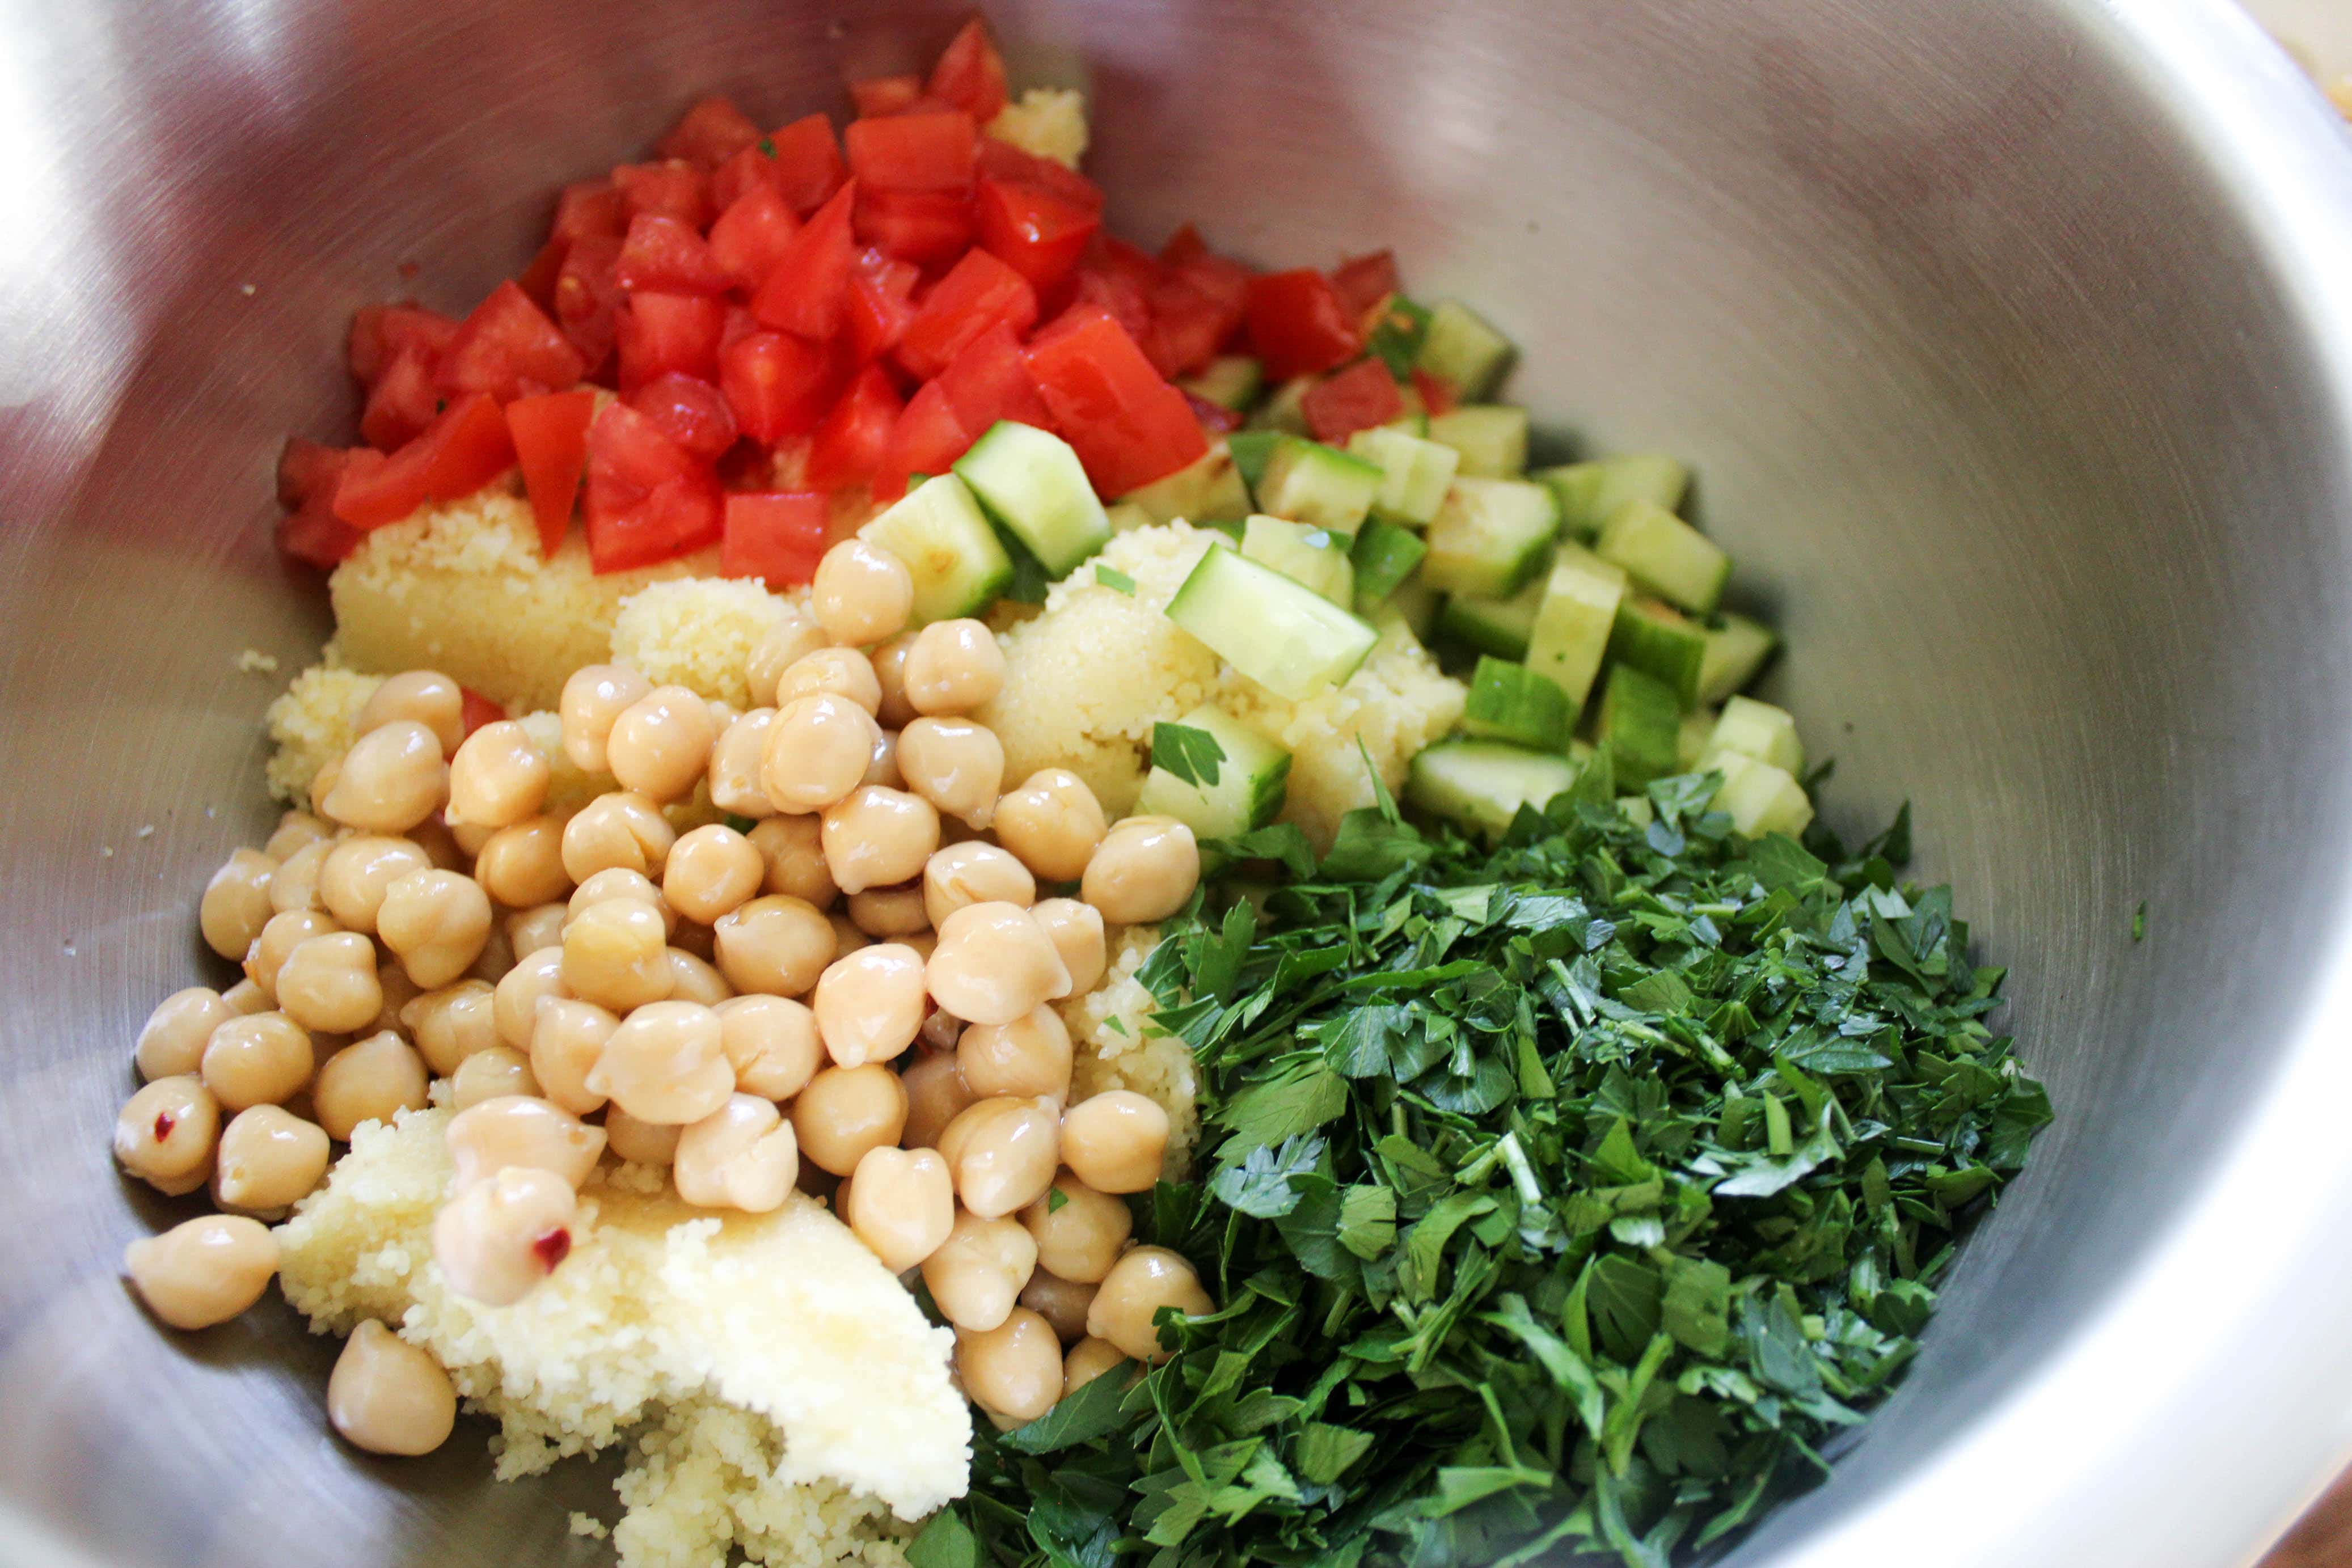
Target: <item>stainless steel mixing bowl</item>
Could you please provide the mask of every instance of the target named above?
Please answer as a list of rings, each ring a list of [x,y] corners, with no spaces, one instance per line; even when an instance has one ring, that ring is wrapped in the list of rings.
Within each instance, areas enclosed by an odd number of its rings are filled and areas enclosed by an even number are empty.
[[[1915,1375],[1824,1486],[1741,1547],[1740,1563],[2214,1566],[2244,1560],[2352,1447],[2352,918],[2346,870],[2352,776],[2352,169],[2290,65],[2220,0],[1679,0],[1431,5],[1370,0],[1018,0],[997,14],[1025,73],[1087,84],[1118,225],[1152,242],[1184,217],[1260,259],[1321,260],[1392,241],[1416,287],[1477,301],[1528,346],[1517,394],[1581,442],[1675,449],[1697,462],[1705,519],[1790,635],[1780,690],[1837,767],[1828,814],[1860,828],[1915,801],[1926,872],[1958,882],[1985,960],[2014,967],[2012,1021],[2061,1109],[2028,1177],[1966,1254]],[[138,1021],[163,992],[208,974],[190,914],[208,869],[264,830],[259,712],[325,630],[320,594],[272,555],[268,476],[281,434],[349,428],[339,344],[354,305],[411,291],[460,308],[529,254],[553,187],[637,149],[698,90],[730,89],[768,122],[840,102],[838,81],[925,58],[954,22],[939,6],[594,0],[7,0],[0,7],[0,834],[8,904],[0,965],[0,1558],[45,1564],[475,1564],[599,1561],[604,1548],[565,1535],[564,1509],[604,1500],[594,1475],[495,1486],[478,1425],[429,1461],[374,1462],[337,1445],[320,1414],[330,1351],[276,1305],[194,1337],[157,1331],[115,1277],[123,1242],[188,1211],[119,1180],[104,1153]]]

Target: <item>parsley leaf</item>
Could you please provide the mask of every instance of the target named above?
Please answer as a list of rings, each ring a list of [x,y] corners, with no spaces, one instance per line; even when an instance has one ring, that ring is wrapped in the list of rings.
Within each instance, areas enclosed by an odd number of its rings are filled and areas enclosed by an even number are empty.
[[[1137,587],[1135,580],[1128,575],[1106,565],[1097,564],[1094,570],[1096,580],[1100,584],[1129,596],[1135,593]]]
[[[1152,766],[1164,770],[1184,784],[1213,787],[1220,781],[1221,766],[1227,755],[1213,735],[1202,729],[1179,724],[1160,721],[1154,727],[1151,747]]]

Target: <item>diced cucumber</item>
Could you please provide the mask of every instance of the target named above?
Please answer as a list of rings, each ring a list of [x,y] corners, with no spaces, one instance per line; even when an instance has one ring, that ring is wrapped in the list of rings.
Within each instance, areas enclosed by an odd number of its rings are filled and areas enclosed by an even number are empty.
[[[1525,657],[1530,668],[1554,681],[1580,708],[1585,703],[1610,643],[1617,610],[1625,594],[1627,580],[1623,570],[1573,544],[1561,545],[1531,617]]]
[[[1725,754],[1738,754],[1767,762],[1794,776],[1802,772],[1805,754],[1792,716],[1780,707],[1736,695],[1727,702],[1702,754],[1710,765]]]
[[[1576,784],[1580,767],[1557,753],[1537,751],[1493,740],[1457,738],[1437,742],[1420,752],[1410,766],[1405,798],[1416,807],[1469,828],[1497,834],[1507,828],[1523,804],[1541,808]]]
[[[1244,674],[1279,695],[1297,700],[1345,681],[1361,664],[1378,638],[1373,627],[1286,576],[1221,546],[1212,546],[1178,591],[1166,610],[1170,618]]]
[[[1354,598],[1354,574],[1345,537],[1276,517],[1252,513],[1244,522],[1241,549],[1244,557],[1276,570],[1341,608],[1352,608]]]
[[[1112,531],[1101,505],[1074,450],[1056,434],[1015,422],[1000,420],[957,460],[952,469],[989,514],[1029,549],[1053,579],[1060,579],[1108,541]]]
[[[1558,751],[1564,747],[1574,716],[1574,708],[1559,685],[1520,664],[1484,655],[1477,664],[1469,690],[1461,727],[1465,734],[1479,737],[1504,740],[1542,750]]]
[[[1431,313],[1416,361],[1417,367],[1448,383],[1462,402],[1475,402],[1486,398],[1508,371],[1517,355],[1517,347],[1478,315],[1451,299],[1440,302]]]
[[[1445,597],[1414,574],[1392,591],[1370,616],[1376,627],[1385,631],[1391,622],[1400,623],[1412,632],[1416,641],[1425,644],[1433,636]]]
[[[1245,355],[1225,355],[1215,358],[1195,374],[1178,379],[1179,388],[1202,401],[1236,412],[1244,410],[1256,400],[1264,385],[1263,365],[1256,358]]]
[[[910,626],[981,614],[1003,593],[1013,579],[1013,564],[976,499],[962,480],[951,473],[929,478],[859,529],[859,537],[887,549],[908,565],[915,588]]]
[[[1511,598],[1496,600],[1454,595],[1446,598],[1436,620],[1436,632],[1441,638],[1478,653],[1513,660],[1527,659],[1530,636],[1547,583],[1538,578]]]
[[[1526,470],[1529,416],[1523,407],[1497,404],[1465,404],[1444,413],[1430,415],[1428,439],[1454,449],[1459,457],[1459,474],[1484,477],[1519,477]]]
[[[1282,384],[1248,417],[1247,427],[1253,430],[1267,430],[1306,435],[1309,429],[1303,410],[1303,398],[1315,383],[1315,377],[1300,376]]]
[[[1777,645],[1777,634],[1759,622],[1725,611],[1710,620],[1699,680],[1699,700],[1706,704],[1719,704],[1746,686],[1756,676]]]
[[[1715,711],[1703,708],[1684,715],[1677,735],[1677,772],[1696,771],[1706,755],[1718,716]]]
[[[1613,457],[1550,467],[1531,476],[1551,486],[1560,500],[1564,529],[1582,538],[1595,536],[1607,517],[1628,501],[1643,498],[1669,511],[1677,511],[1687,488],[1689,470],[1680,460],[1663,454],[1630,454]]]
[[[1433,585],[1451,592],[1487,598],[1507,598],[1520,591],[1541,569],[1557,528],[1557,511],[1549,491],[1542,486],[1516,480],[1456,476],[1424,535],[1430,549],[1422,570]]]
[[[1712,806],[1730,815],[1735,830],[1750,839],[1775,832],[1800,837],[1814,815],[1813,807],[1801,783],[1789,771],[1764,761],[1736,753],[1727,753],[1717,762],[1725,778]]]
[[[1655,779],[1672,775],[1678,764],[1677,740],[1682,709],[1675,692],[1664,683],[1637,669],[1617,664],[1608,671],[1599,717],[1598,739],[1610,754],[1619,786],[1638,788]]]
[[[1225,442],[1217,442],[1192,463],[1121,497],[1121,504],[1139,507],[1160,524],[1181,517],[1196,524],[1245,517],[1250,510],[1249,492]]]
[[[1696,613],[1712,612],[1730,572],[1731,562],[1725,552],[1685,522],[1654,502],[1638,499],[1625,503],[1607,516],[1595,551],[1624,568],[1637,583],[1652,592]]]
[[[1408,412],[1380,428],[1423,439],[1428,435],[1429,417],[1425,412],[1412,410],[1412,404],[1418,395],[1412,389],[1406,387],[1403,391],[1408,402]]]
[[[1156,763],[1148,775],[1136,803],[1137,813],[1173,816],[1202,839],[1234,837],[1271,822],[1282,809],[1291,761],[1290,754],[1246,724],[1213,705],[1203,705],[1176,722],[1209,734],[1224,754],[1214,783],[1186,782]]]
[[[1384,601],[1412,573],[1426,554],[1426,547],[1419,536],[1408,528],[1376,517],[1369,519],[1356,537],[1349,557],[1354,568],[1355,609],[1359,614],[1367,614]]]
[[[1254,490],[1260,481],[1265,465],[1285,434],[1279,431],[1253,429],[1235,432],[1228,437],[1225,444],[1237,472],[1246,486]]]
[[[1663,600],[1631,594],[1620,603],[1606,649],[1610,658],[1654,675],[1672,687],[1684,708],[1696,706],[1706,643],[1705,631]]]
[[[1381,488],[1383,476],[1380,465],[1328,445],[1298,436],[1278,437],[1252,488],[1259,511],[1351,536],[1361,525]]]
[[[1448,444],[1411,434],[1390,425],[1357,431],[1350,438],[1348,451],[1380,466],[1383,476],[1373,503],[1373,515],[1401,523],[1423,527],[1434,517],[1457,470],[1461,455]]]

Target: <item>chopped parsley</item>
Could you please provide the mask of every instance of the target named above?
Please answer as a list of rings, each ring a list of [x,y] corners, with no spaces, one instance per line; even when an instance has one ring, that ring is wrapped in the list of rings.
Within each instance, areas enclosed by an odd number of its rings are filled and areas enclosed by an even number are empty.
[[[1205,730],[1180,724],[1159,721],[1154,727],[1151,748],[1151,764],[1184,784],[1213,787],[1218,782],[1226,754],[1213,735]]]
[[[1097,564],[1094,570],[1097,582],[1130,597],[1136,592],[1137,583],[1130,576],[1106,565]]]
[[[758,150],[762,156],[772,159],[777,156],[776,144],[772,137],[763,137],[757,143]]]

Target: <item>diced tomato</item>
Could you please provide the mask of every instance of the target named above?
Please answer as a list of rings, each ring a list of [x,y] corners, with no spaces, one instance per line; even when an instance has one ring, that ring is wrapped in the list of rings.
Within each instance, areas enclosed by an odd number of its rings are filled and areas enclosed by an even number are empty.
[[[714,208],[722,214],[754,188],[776,189],[775,161],[754,145],[737,152],[712,172],[710,189]]]
[[[611,356],[615,336],[615,314],[625,297],[616,276],[623,242],[614,235],[585,235],[572,242],[554,287],[553,312],[563,331],[581,354],[591,374],[601,369]]]
[[[1187,374],[1207,364],[1242,319],[1242,309],[1202,292],[1187,275],[1167,278],[1152,294],[1150,300],[1154,329],[1152,338],[1143,345],[1164,376]]]
[[[1449,382],[1416,366],[1412,371],[1412,382],[1422,400],[1426,413],[1434,415],[1449,412],[1456,405],[1458,399],[1455,390]]]
[[[1405,408],[1393,374],[1382,360],[1368,357],[1317,383],[1305,393],[1300,409],[1315,439],[1328,443],[1339,443],[1358,430],[1383,424],[1401,417]]]
[[[972,117],[958,109],[943,111],[898,114],[886,119],[856,120],[847,127],[845,137],[848,162],[854,178],[876,192],[962,193],[970,191],[974,176],[978,134]]]
[[[856,181],[845,184],[789,239],[751,302],[752,313],[765,325],[818,341],[832,338],[841,324],[855,252],[851,233],[851,215],[857,192]]]
[[[708,297],[646,292],[631,296],[615,320],[619,363],[619,388],[625,395],[659,376],[672,372],[709,380],[716,375],[719,340],[727,319],[724,303]]]
[[[1185,396],[1188,406],[1205,431],[1221,434],[1238,429],[1244,423],[1244,416],[1241,412],[1204,400],[1187,391]]]
[[[774,145],[774,178],[778,192],[797,214],[808,214],[823,204],[846,182],[846,171],[830,119],[822,113],[809,115],[775,131],[768,141]]]
[[[364,450],[355,455],[342,475],[332,507],[336,517],[363,531],[401,520],[429,501],[450,501],[471,494],[513,465],[516,452],[496,399],[478,392],[461,396],[424,432],[388,458]]]
[[[503,402],[532,392],[568,389],[577,383],[587,368],[584,357],[550,318],[512,282],[501,284],[464,320],[439,362],[436,384],[452,393],[486,392]]]
[[[1108,314],[1073,310],[1050,337],[1043,336],[1026,352],[1030,370],[1062,435],[1073,445],[1099,492],[1118,497],[1194,461],[1207,450],[1207,440],[1181,392],[1161,379],[1125,329]]]
[[[800,225],[790,206],[770,183],[761,183],[748,190],[722,213],[709,232],[709,250],[726,277],[746,294],[755,291],[782,256]]]
[[[899,75],[850,81],[848,88],[857,114],[862,117],[890,116],[905,112],[924,95],[924,82],[915,75]]]
[[[827,547],[830,501],[823,492],[738,492],[726,496],[720,569],[721,576],[764,579],[772,590],[809,583]]]
[[[1110,315],[1139,345],[1151,335],[1153,324],[1149,298],[1132,279],[1111,272],[1088,269],[1079,272],[1076,288],[1066,316],[1092,310]]]
[[[1355,316],[1347,309],[1328,279],[1313,269],[1301,268],[1256,277],[1250,285],[1247,311],[1248,333],[1269,379],[1277,382],[1333,368],[1361,350]]]
[[[320,492],[331,497],[351,455],[347,449],[328,446],[299,436],[289,436],[282,447],[276,472],[277,498],[282,508],[297,509]]]
[[[763,329],[746,306],[730,299],[726,302],[725,314],[719,340],[719,349],[722,356],[726,350],[744,338]]]
[[[616,278],[624,290],[684,294],[719,294],[726,292],[732,280],[700,234],[675,219],[653,214],[641,214],[631,221],[616,268]]]
[[[1077,263],[1100,225],[1098,213],[1066,199],[1039,185],[982,178],[979,183],[974,212],[978,243],[1042,290],[1060,282]]]
[[[964,429],[982,434],[1002,419],[1051,429],[1052,416],[1030,375],[1019,340],[1011,327],[1000,321],[966,345],[937,377]]]
[[[877,248],[867,248],[856,259],[847,298],[845,338],[856,363],[864,364],[894,348],[915,309],[910,298],[920,271],[911,263],[899,260]]]
[[[289,437],[281,453],[278,476],[278,499],[289,511],[278,526],[278,542],[284,554],[326,570],[348,557],[364,536],[334,515],[333,506],[341,480],[354,454],[347,450],[329,447],[297,437]]]
[[[1249,287],[1253,275],[1247,267],[1211,251],[1192,225],[1188,224],[1177,231],[1163,247],[1159,259],[1168,272],[1190,284],[1192,287],[1226,306],[1239,318],[1246,309]]]
[[[722,96],[710,96],[698,100],[688,110],[677,124],[656,144],[656,152],[661,158],[684,160],[705,169],[715,169],[740,151],[760,141],[761,130],[730,99]]]
[[[619,238],[625,232],[627,220],[626,204],[621,192],[608,179],[567,184],[560,194],[551,237],[569,243],[590,237]]]
[[[878,365],[869,364],[860,371],[847,391],[813,433],[805,472],[806,483],[821,490],[844,488],[870,480],[884,462],[889,439],[902,405],[890,376]]]
[[[780,332],[757,330],[728,347],[721,354],[720,383],[737,425],[755,441],[771,445],[784,437],[811,430],[825,413],[837,383],[835,355],[827,346]]]
[[[658,162],[615,167],[611,180],[622,197],[625,214],[629,220],[646,213],[671,217],[699,231],[708,226],[713,215],[709,176],[704,171],[678,159]]]
[[[443,397],[435,384],[432,360],[425,350],[412,346],[400,351],[369,391],[360,423],[360,434],[369,445],[388,454],[421,434],[439,411]]]
[[[487,725],[505,721],[509,716],[505,707],[469,687],[461,685],[461,723],[464,735],[467,737]]]
[[[586,458],[586,433],[595,411],[596,393],[583,389],[521,398],[507,405],[505,415],[541,541],[543,556],[552,556],[562,545],[576,505]]]
[[[1099,213],[1106,202],[1103,191],[1086,176],[1054,161],[1033,154],[1009,142],[983,135],[979,143],[976,171],[981,177],[1038,186],[1074,204]]]
[[[625,570],[671,559],[717,541],[724,527],[721,497],[714,475],[646,416],[625,403],[607,404],[588,429],[586,526],[593,570],[600,573]]]
[[[893,501],[905,494],[911,474],[937,475],[945,472],[969,448],[979,433],[965,428],[942,386],[934,382],[922,386],[906,404],[893,428],[887,451],[874,483],[874,498],[878,502]]]
[[[530,264],[515,278],[517,285],[542,311],[551,308],[554,286],[570,248],[568,242],[551,238],[540,250]]]
[[[1401,282],[1391,250],[1385,249],[1347,260],[1331,275],[1330,282],[1344,308],[1352,319],[1359,319],[1398,289]]]
[[[983,20],[975,15],[954,37],[935,65],[927,83],[929,94],[952,104],[983,126],[1005,108],[1007,100],[1005,67]]]
[[[740,430],[728,396],[709,382],[674,373],[658,377],[639,388],[626,399],[630,406],[646,416],[683,448],[706,463],[713,463],[735,444]]]
[[[1025,334],[1037,319],[1036,294],[1025,278],[987,250],[970,250],[929,291],[906,328],[895,352],[900,364],[918,379],[935,378],[967,344],[995,325],[1008,325],[1016,335]]]
[[[1188,264],[1211,254],[1205,241],[1194,224],[1188,222],[1178,228],[1163,245],[1158,257],[1162,266],[1171,270],[1180,269]]]
[[[970,246],[972,235],[971,204],[968,197],[958,193],[861,191],[855,208],[856,232],[858,242],[877,247],[893,256],[920,265],[934,265],[958,257]]]
[[[363,307],[355,313],[348,339],[347,354],[352,373],[363,384],[371,385],[404,350],[422,350],[429,363],[436,363],[458,331],[458,322],[411,301],[400,304]]]

